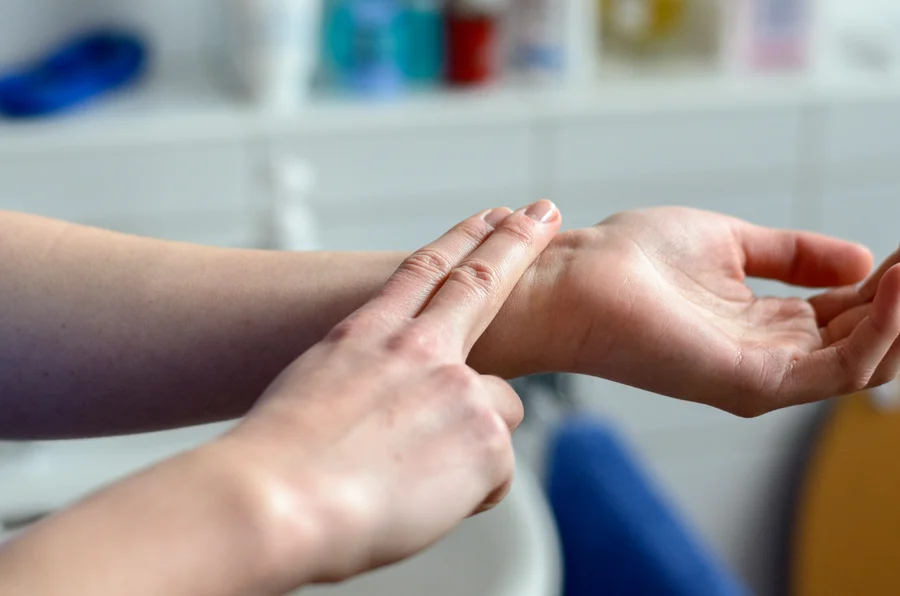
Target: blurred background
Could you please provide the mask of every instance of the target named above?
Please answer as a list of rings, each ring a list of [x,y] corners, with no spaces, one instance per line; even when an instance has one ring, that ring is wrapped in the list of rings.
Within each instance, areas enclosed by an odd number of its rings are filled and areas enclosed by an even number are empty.
[[[550,197],[561,207],[568,228],[592,225],[616,212],[650,205],[681,204],[726,212],[761,224],[823,231],[867,244],[881,260],[900,243],[900,4],[886,0],[160,0],[0,0],[0,209],[25,211],[137,234],[221,246],[285,249],[414,249],[433,239],[456,221],[486,207]],[[612,423],[683,526],[754,594],[778,594],[787,591],[799,497],[820,436],[822,407],[796,408],[747,422],[701,406],[669,400],[595,379],[564,377],[543,385],[520,387],[531,405],[520,453],[542,481],[547,468],[547,430],[556,418],[542,402],[562,401]],[[0,445],[0,517],[24,522],[119,474],[217,431],[202,430],[76,445]],[[781,286],[756,284],[758,291],[783,294]]]

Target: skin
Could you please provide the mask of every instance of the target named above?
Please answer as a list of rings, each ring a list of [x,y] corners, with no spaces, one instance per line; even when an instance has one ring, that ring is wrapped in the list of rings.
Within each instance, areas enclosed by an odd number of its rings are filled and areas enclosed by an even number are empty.
[[[494,227],[480,215],[402,263],[393,276],[379,270],[398,255],[288,255],[209,249],[132,238],[21,216],[5,218],[0,250],[4,277],[0,334],[5,339],[0,387],[4,434],[15,436],[70,436],[169,426],[236,415],[257,404],[236,430],[218,441],[137,475],[42,523],[0,552],[0,593],[277,594],[304,583],[336,581],[408,556],[438,539],[470,513],[492,507],[506,493],[512,470],[510,434],[522,416],[521,405],[503,382],[484,373],[514,376],[530,372],[563,371],[591,374],[749,416],[874,386],[894,377],[900,364],[900,254],[895,254],[860,285],[873,266],[864,247],[814,234],[761,228],[726,216],[685,209],[658,209],[621,214],[591,229],[557,234],[559,217],[539,225],[521,211]],[[808,301],[755,297],[744,284],[747,276],[766,277],[808,287],[832,288]]]
[[[0,439],[48,439],[102,436],[164,429],[237,418],[247,412],[274,377],[303,352],[323,338],[332,327],[375,295],[408,253],[295,253],[211,248],[130,236],[28,215],[0,212],[0,383]],[[512,376],[533,367],[539,355],[536,336],[524,337],[517,328],[542,298],[529,288],[550,282],[548,275],[538,281],[532,268],[494,327],[482,339],[471,364],[482,372]]]
[[[0,552],[0,594],[130,594],[209,595],[281,594],[307,583],[336,581],[407,557],[438,540],[468,515],[494,507],[508,492],[514,469],[511,433],[523,418],[522,405],[512,388],[499,378],[480,375],[464,363],[472,349],[528,267],[560,228],[559,212],[544,202],[511,215],[504,209],[471,218],[404,262],[374,299],[350,316],[279,375],[237,429],[218,441],[124,481],[65,512],[47,520]]]
[[[872,257],[865,247],[812,233],[767,229],[722,215],[681,208],[664,208],[619,214],[593,229],[576,231],[569,240],[571,253],[561,282],[559,311],[569,313],[568,322],[557,323],[567,340],[555,348],[568,361],[556,363],[555,368],[609,379],[670,396],[714,406],[749,418],[789,406],[822,400],[890,382],[900,369],[900,251],[890,256],[864,284],[856,286],[872,269]],[[756,297],[744,283],[748,277],[766,278],[809,288],[838,287],[809,299]]]
[[[538,372],[561,371],[595,375],[675,397],[712,405],[740,415],[750,416],[887,382],[897,374],[900,351],[895,342],[899,253],[891,256],[861,287],[854,286],[872,270],[871,254],[862,246],[809,233],[761,228],[726,216],[691,209],[663,208],[617,215],[595,227],[560,233],[522,279],[469,358],[478,371],[510,378]],[[1,213],[0,222],[0,374],[0,438],[19,439],[84,437],[155,430],[235,418],[247,412],[273,377],[378,291],[406,255],[395,253],[288,253],[216,249],[135,237],[19,214]],[[807,287],[835,288],[809,301],[755,297],[743,282],[747,276],[768,277]],[[645,375],[647,365],[662,374]]]

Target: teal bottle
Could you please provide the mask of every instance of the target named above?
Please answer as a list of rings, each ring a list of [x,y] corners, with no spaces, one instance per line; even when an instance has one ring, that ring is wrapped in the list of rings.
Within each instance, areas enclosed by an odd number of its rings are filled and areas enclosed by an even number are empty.
[[[402,25],[401,48],[401,64],[404,74],[411,83],[418,86],[430,86],[439,84],[443,78],[445,58],[445,33],[443,7],[444,2],[440,0],[406,0]]]

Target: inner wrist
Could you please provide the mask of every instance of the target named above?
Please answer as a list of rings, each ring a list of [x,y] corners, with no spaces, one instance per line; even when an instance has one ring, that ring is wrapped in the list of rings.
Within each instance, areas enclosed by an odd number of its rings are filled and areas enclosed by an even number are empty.
[[[474,347],[469,364],[484,374],[493,374],[509,379],[538,373],[562,371],[566,361],[567,336],[565,314],[558,306],[564,278],[576,244],[568,232],[559,234],[526,272],[484,336]]]

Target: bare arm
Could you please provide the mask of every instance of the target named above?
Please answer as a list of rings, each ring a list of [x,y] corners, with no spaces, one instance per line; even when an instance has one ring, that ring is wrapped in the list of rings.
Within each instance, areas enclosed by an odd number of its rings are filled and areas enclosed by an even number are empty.
[[[234,431],[209,444],[125,480],[58,515],[48,518],[0,550],[0,592],[5,596],[57,594],[211,596],[284,594],[307,583],[336,581],[407,558],[440,539],[473,512],[492,508],[507,494],[515,468],[510,432],[522,421],[523,408],[513,388],[493,377],[479,375],[465,364],[471,347],[484,331],[529,266],[555,235],[561,220],[549,204],[539,203],[534,212],[524,210],[512,216],[500,209],[500,221],[473,216],[428,248],[454,271],[425,268],[423,259],[410,260],[367,305],[285,369],[264,393],[255,408]]]
[[[344,316],[364,303],[385,281],[404,255],[377,253],[362,254],[290,253],[218,249],[135,237],[20,214],[4,213],[0,215],[0,389],[0,437],[15,438],[83,436],[158,429],[241,416],[276,375]]]
[[[297,531],[301,524],[291,525],[270,506],[269,484],[258,482],[262,475],[250,472],[215,443],[167,461],[100,492],[72,508],[43,521],[23,535],[0,548],[0,592],[8,596],[80,594],[112,595],[172,594],[211,595],[279,593],[270,586],[269,550],[272,546],[267,535],[280,520],[283,532]],[[302,567],[305,556],[296,560],[299,584],[308,580]],[[311,536],[298,532],[292,540],[312,546]],[[312,561],[313,550],[304,554]]]
[[[163,429],[235,418],[245,413],[275,376],[343,318],[366,302],[382,285],[406,255],[401,253],[300,253],[221,249],[137,237],[21,214],[0,211],[0,438],[24,439],[82,437]],[[509,341],[519,326],[504,312],[472,357],[476,368],[510,377],[529,368],[530,350],[517,357],[510,346],[525,347],[525,339]],[[527,303],[519,297],[508,304]],[[493,344],[508,346],[498,351]]]

